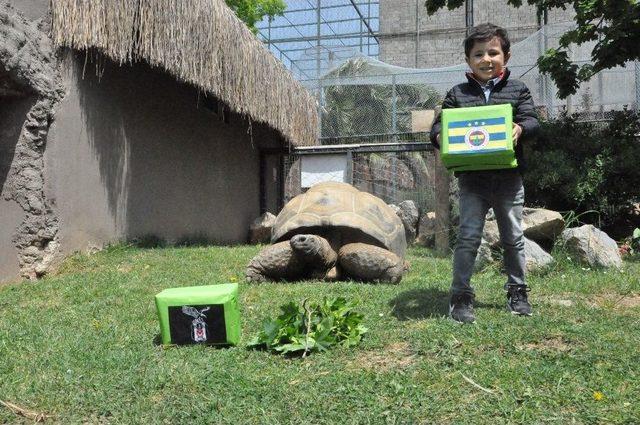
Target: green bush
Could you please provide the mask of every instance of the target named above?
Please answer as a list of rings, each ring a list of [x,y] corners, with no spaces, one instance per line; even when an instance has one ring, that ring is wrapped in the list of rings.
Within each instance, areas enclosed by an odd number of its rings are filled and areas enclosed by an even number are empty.
[[[528,204],[563,211],[573,211],[581,216],[583,221],[605,225],[612,222],[618,215],[640,199],[640,168],[637,163],[640,158],[640,122],[638,113],[626,110],[615,112],[612,120],[604,122],[578,122],[574,116],[563,116],[558,119],[541,122],[541,133],[537,140],[529,142],[523,146],[527,165],[524,181]]]

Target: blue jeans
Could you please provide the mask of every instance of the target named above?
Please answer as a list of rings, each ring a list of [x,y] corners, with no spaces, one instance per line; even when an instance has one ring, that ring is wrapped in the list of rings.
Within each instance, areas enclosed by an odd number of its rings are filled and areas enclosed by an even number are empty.
[[[482,171],[462,173],[458,176],[460,195],[459,207],[460,213],[460,223],[457,244],[454,252],[452,294],[473,294],[474,291],[469,282],[474,268],[475,260],[481,241],[486,215],[489,208],[493,208],[499,230],[501,242],[504,250],[504,264],[507,275],[505,289],[510,286],[525,286],[525,267],[524,238],[521,224],[524,199],[524,191],[521,175],[515,170],[502,170],[498,171]]]

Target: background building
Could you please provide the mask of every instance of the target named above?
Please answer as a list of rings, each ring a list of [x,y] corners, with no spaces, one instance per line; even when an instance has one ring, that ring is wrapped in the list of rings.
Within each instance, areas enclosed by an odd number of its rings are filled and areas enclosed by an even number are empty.
[[[454,10],[442,9],[432,16],[428,16],[423,0],[380,0],[379,59],[390,64],[406,67],[421,68],[435,68],[456,65],[464,62],[462,43],[467,33],[467,29],[481,23],[489,22],[507,28],[512,44],[523,40],[537,31],[545,24],[553,24],[573,20],[573,10],[564,11],[559,9],[549,11],[541,18],[537,17],[535,7],[524,3],[519,9],[508,5],[505,0],[467,0],[464,7]]]

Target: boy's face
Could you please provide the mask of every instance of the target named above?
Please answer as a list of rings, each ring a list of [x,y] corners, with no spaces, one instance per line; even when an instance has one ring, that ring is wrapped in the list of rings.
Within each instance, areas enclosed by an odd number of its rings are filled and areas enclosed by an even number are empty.
[[[473,46],[466,60],[476,78],[481,82],[485,83],[490,80],[497,77],[503,72],[504,68],[510,57],[510,53],[504,54],[498,37],[494,37],[487,41],[476,41]]]

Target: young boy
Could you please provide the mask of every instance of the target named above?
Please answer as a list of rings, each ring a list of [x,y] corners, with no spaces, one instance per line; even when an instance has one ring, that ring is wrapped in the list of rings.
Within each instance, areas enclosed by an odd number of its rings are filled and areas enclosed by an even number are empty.
[[[513,108],[513,137],[518,168],[484,171],[457,172],[460,191],[460,220],[459,233],[453,261],[453,277],[449,310],[452,320],[462,323],[475,323],[473,308],[474,291],[470,284],[470,280],[482,235],[487,211],[492,207],[496,218],[504,251],[504,263],[507,275],[505,287],[507,294],[507,308],[515,315],[531,316],[531,307],[527,298],[528,289],[525,282],[525,264],[523,232],[521,226],[524,197],[524,191],[521,174],[523,163],[522,143],[535,135],[539,127],[531,95],[525,84],[509,77],[509,70],[505,67],[510,57],[510,42],[506,32],[503,28],[487,23],[474,27],[464,42],[466,60],[472,72],[466,75],[468,82],[457,85],[448,92],[443,102],[442,109],[510,103]],[[430,141],[439,149],[441,125],[441,115],[434,120]]]

